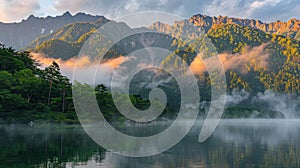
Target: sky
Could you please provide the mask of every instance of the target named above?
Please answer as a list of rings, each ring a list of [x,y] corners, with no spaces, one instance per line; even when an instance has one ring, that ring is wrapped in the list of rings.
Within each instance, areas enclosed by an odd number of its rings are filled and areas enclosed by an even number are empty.
[[[26,19],[29,15],[33,15],[42,17],[49,16],[55,16],[60,15],[67,11],[71,12],[73,14],[80,12],[96,15],[102,15],[110,19],[114,19],[137,12],[150,11],[157,11],[166,12],[178,15],[182,17],[187,18],[195,14],[205,14],[211,16],[226,15],[226,16],[243,18],[258,19],[266,22],[270,22],[280,20],[286,21],[291,18],[295,18],[300,19],[300,0],[0,0],[0,22],[20,22],[22,19]]]

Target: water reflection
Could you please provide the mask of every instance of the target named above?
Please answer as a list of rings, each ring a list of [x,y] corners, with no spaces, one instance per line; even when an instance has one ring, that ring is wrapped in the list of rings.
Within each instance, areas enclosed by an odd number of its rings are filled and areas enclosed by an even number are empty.
[[[29,126],[19,125],[3,126],[0,126],[0,163],[1,167],[20,167],[24,168],[29,167],[66,167],[66,162],[72,162],[76,163],[83,162],[93,159],[99,162],[104,158],[104,153],[105,151],[92,141],[83,131],[80,126],[52,125],[44,125],[31,127]]]
[[[80,126],[50,125],[46,126],[0,126],[0,133],[1,137],[0,142],[0,167],[81,167],[110,167],[114,168],[173,167],[300,167],[300,120],[223,120],[214,133],[206,142],[200,143],[197,141],[202,122],[199,122],[181,142],[169,150],[161,154],[155,156],[143,158],[131,158],[119,156],[106,151],[93,142],[84,132]],[[143,132],[151,131],[153,129],[159,129],[160,123],[153,126],[144,126]],[[121,129],[131,129],[130,124],[125,127],[123,125]]]

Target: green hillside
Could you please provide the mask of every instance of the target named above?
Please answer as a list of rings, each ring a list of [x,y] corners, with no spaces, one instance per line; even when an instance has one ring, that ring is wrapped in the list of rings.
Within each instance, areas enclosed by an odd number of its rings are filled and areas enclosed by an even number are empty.
[[[203,58],[206,58],[212,56],[218,53],[232,57],[236,57],[237,61],[242,61],[241,66],[246,67],[243,73],[241,69],[227,68],[226,70],[228,89],[230,92],[234,89],[245,89],[254,94],[259,92],[263,92],[268,89],[283,93],[292,93],[298,95],[300,90],[299,70],[300,66],[299,62],[300,58],[300,42],[296,40],[276,35],[270,35],[250,27],[246,27],[235,24],[225,24],[214,27],[208,31],[207,36],[196,39],[192,39],[185,44],[175,39],[172,45],[176,47],[174,53],[180,56],[190,64],[196,55],[189,48],[193,50],[194,46],[198,46],[201,51],[205,51]],[[163,62],[166,67],[178,67],[178,60],[171,59],[176,55],[171,55]],[[210,46],[203,42],[205,38],[209,38],[214,45],[215,46]],[[260,67],[259,59],[265,59],[266,65]],[[199,75],[199,78],[208,78],[207,74]],[[237,62],[231,62],[233,68],[236,64],[240,64]],[[268,58],[263,58],[266,54]],[[217,51],[217,53],[215,52],[214,47]],[[247,56],[249,60],[247,61]]]
[[[218,24],[209,29],[206,35],[199,34],[200,31],[192,25],[187,26],[185,22],[181,24],[177,23],[175,27],[159,28],[159,26],[165,27],[165,24],[156,25],[155,29],[160,30],[164,33],[170,34],[171,37],[180,37],[185,34],[190,34],[189,38],[182,41],[175,38],[171,38],[161,34],[138,34],[123,40],[114,46],[106,56],[107,59],[122,55],[126,55],[138,49],[143,47],[139,39],[143,36],[144,39],[151,38],[156,40],[150,46],[168,48],[176,54],[182,57],[189,64],[195,59],[195,52],[206,51],[205,57],[217,54],[246,54],[251,51],[256,49],[255,47],[263,46],[260,53],[253,52],[251,57],[260,58],[259,54],[267,53],[268,57],[267,62],[265,67],[260,67],[255,59],[241,66],[247,67],[247,71],[242,73],[236,69],[228,69],[226,74],[228,80],[227,82],[229,91],[236,89],[246,89],[254,94],[269,89],[279,92],[299,94],[300,89],[299,84],[299,62],[300,42],[294,39],[274,34],[268,34],[260,30],[250,27],[242,26],[234,23],[230,24]],[[37,39],[32,43],[37,45],[35,49],[38,52],[45,53],[50,57],[68,59],[78,54],[83,44],[89,37],[100,25],[93,23],[75,23],[67,26],[48,36]],[[96,37],[92,40],[88,41],[97,44],[103,44],[96,50],[100,52],[91,54],[96,56],[105,49],[105,37]],[[174,55],[170,55],[168,59],[163,62],[166,66],[174,68],[178,67],[178,61],[170,59]],[[136,31],[126,27],[121,23],[114,23],[116,28],[126,31]],[[203,40],[208,37],[214,46],[208,46]],[[197,46],[202,51],[196,51],[192,50]],[[126,44],[131,42],[135,43],[135,47]],[[167,60],[173,60],[169,64]]]
[[[111,43],[110,39],[101,33],[103,24],[108,22],[99,20],[98,22],[84,23],[75,23],[67,25],[55,32],[47,36],[40,37],[31,43],[31,50],[45,54],[49,57],[66,60],[78,55],[84,44],[88,43],[90,48],[84,48],[93,59],[97,59],[99,55],[105,54],[104,61],[121,56],[126,56],[133,52],[145,47],[144,41],[152,41],[146,47],[161,47],[173,52],[164,59],[160,63],[167,69],[179,70],[182,64],[176,55],[180,56],[189,66],[193,63],[198,53],[205,59],[209,59],[218,54],[223,60],[227,84],[227,93],[244,90],[250,94],[250,98],[241,104],[234,106],[228,107],[224,116],[229,118],[232,117],[250,116],[253,111],[259,112],[257,116],[264,117],[269,116],[282,116],[281,112],[266,109],[264,103],[259,104],[251,102],[251,97],[255,97],[258,93],[263,93],[268,90],[272,90],[277,94],[285,94],[289,95],[291,99],[296,98],[300,92],[300,42],[293,38],[282,36],[284,35],[271,34],[255,27],[242,25],[238,22],[226,23],[219,23],[208,27],[190,23],[189,21],[180,21],[171,26],[161,23],[155,23],[147,29],[155,32],[140,33],[138,29],[132,29],[124,23],[111,22],[114,30],[120,36],[129,32],[135,34],[124,39],[112,46],[107,53],[103,53]],[[143,108],[146,104],[150,88],[145,88],[141,84],[144,80],[155,81],[162,81],[167,78],[164,73],[160,74],[155,74],[147,72],[141,74],[136,77],[136,81],[131,82],[131,95],[140,95],[136,102],[142,102],[140,107]],[[158,86],[168,93],[168,107],[172,112],[178,110],[178,102],[180,102],[179,88],[175,80],[171,80],[167,83],[164,83]],[[209,101],[211,96],[210,87],[219,76],[210,76],[204,69],[200,74],[195,74],[198,80],[202,100]],[[117,110],[113,108],[108,108],[106,117],[115,119],[121,117],[113,113]],[[57,101],[61,103],[63,98],[58,98]],[[196,68],[203,68],[198,64]],[[51,106],[46,105],[47,109]],[[14,64],[22,64],[17,62]],[[112,102],[111,98],[108,102]],[[240,109],[244,109],[239,113]]]

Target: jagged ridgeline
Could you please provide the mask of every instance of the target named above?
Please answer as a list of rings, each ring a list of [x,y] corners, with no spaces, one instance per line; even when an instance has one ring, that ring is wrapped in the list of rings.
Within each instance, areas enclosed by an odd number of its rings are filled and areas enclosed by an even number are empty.
[[[94,16],[82,13],[79,13],[73,16],[69,12],[65,12],[62,16],[53,17],[49,16],[45,18],[36,17],[32,15],[18,23],[0,23],[0,42],[4,44],[9,47],[17,49],[22,49],[28,47],[29,44],[39,36],[45,36],[50,34],[60,29],[67,24],[79,22],[95,22],[98,20],[108,20],[102,16]]]
[[[171,52],[158,62],[168,70],[175,70],[182,69],[183,61],[188,64],[197,77],[202,100],[210,100],[210,87],[219,76],[213,75],[209,76],[207,70],[200,57],[205,60],[208,66],[214,67],[213,58],[218,55],[223,64],[226,71],[227,87],[228,92],[245,90],[252,96],[267,90],[272,90],[277,93],[299,96],[300,88],[300,63],[299,20],[292,19],[287,22],[264,23],[260,21],[225,17],[212,17],[200,15],[196,15],[187,20],[176,21],[173,26],[158,22],[146,28],[131,28],[124,23],[113,22],[103,17],[96,17],[83,14],[71,15],[67,13],[62,16],[57,17],[37,18],[32,16],[20,23],[10,24],[0,24],[1,35],[0,40],[8,46],[14,46],[19,49],[26,48],[32,51],[44,54],[48,57],[66,60],[77,56],[84,46],[92,62],[104,55],[103,62],[120,57],[130,58],[132,52],[147,47],[154,47],[163,48]],[[54,64],[44,70],[39,69],[34,60],[31,60],[28,52],[20,52],[1,46],[0,50],[2,61],[0,67],[1,88],[0,101],[1,118],[6,121],[23,121],[27,122],[37,119],[43,120],[77,122],[73,106],[71,94],[71,84],[68,79],[60,74],[58,65]],[[180,94],[180,89],[174,78],[166,72],[153,69],[147,69],[137,74],[132,80],[130,90],[131,98],[137,107],[144,109],[149,106],[148,96],[151,88],[158,87],[165,91],[168,99],[167,113],[175,114],[179,110]],[[264,110],[265,104],[256,104],[232,107],[228,111],[233,113],[224,113],[229,117],[249,117],[255,109],[260,113],[262,109],[271,114],[258,113],[263,117],[268,116],[278,117],[277,112]],[[106,96],[105,101],[101,102],[105,109],[105,117],[109,119],[119,119],[108,89],[103,84],[96,88],[99,100]],[[112,45],[112,41],[101,32],[105,23],[110,23],[118,34],[133,34]],[[149,30],[154,32],[143,32],[143,30]],[[162,53],[150,53],[152,54],[157,55]],[[27,28],[33,25],[33,29]],[[17,33],[12,34],[11,30]],[[17,29],[13,29],[14,25]]]
[[[300,38],[300,21],[295,18],[293,18],[287,21],[288,22],[278,21],[269,23],[265,23],[259,20],[249,19],[232,18],[225,16],[212,17],[204,15],[199,14],[193,16],[188,20],[194,24],[194,25],[202,27],[207,31],[212,27],[216,25],[223,24],[237,24],[243,26],[251,27],[271,34],[281,35],[299,40]]]
[[[229,91],[236,89],[245,89],[254,94],[270,89],[279,92],[298,94],[300,89],[299,74],[299,56],[300,44],[298,40],[299,36],[299,20],[292,19],[287,22],[264,23],[260,21],[253,20],[222,17],[212,17],[200,15],[195,15],[188,20],[178,21],[171,25],[158,22],[147,28],[141,28],[166,34],[170,36],[152,33],[147,35],[139,34],[140,29],[133,29],[123,23],[114,22],[114,27],[121,32],[137,33],[137,35],[131,36],[114,45],[105,55],[105,59],[109,59],[123,55],[127,56],[133,51],[143,48],[141,37],[145,40],[154,40],[150,47],[162,47],[174,53],[161,62],[167,67],[177,68],[181,65],[177,60],[171,59],[178,55],[189,64],[197,62],[195,59],[198,52],[205,59],[213,56],[219,53],[224,65]],[[98,30],[101,31],[101,26],[109,21],[101,19],[95,22],[83,23],[72,23],[47,36],[41,37],[32,42],[31,46],[32,50],[46,54],[49,57],[67,59],[77,56],[81,48],[90,36]],[[89,45],[100,44],[97,48],[96,53],[90,53],[96,57],[99,55],[103,55],[106,47],[110,45],[110,41],[100,34],[99,36],[93,36],[93,39],[88,41]],[[203,65],[195,63],[194,67],[200,80],[209,83],[210,81]],[[208,38],[213,43],[205,43]]]

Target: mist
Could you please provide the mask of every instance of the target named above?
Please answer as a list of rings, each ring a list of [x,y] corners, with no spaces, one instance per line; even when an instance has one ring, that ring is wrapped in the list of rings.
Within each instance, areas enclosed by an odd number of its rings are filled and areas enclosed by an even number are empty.
[[[124,62],[128,61],[128,59],[132,59],[132,57],[126,57],[122,56],[108,60],[101,64],[92,61],[86,56],[79,58],[75,58],[75,57],[65,61],[60,59],[47,58],[45,55],[36,53],[31,53],[31,56],[41,64],[41,69],[51,65],[53,61],[57,62],[61,69],[61,73],[70,79],[73,79],[73,70],[76,65],[77,71],[76,81],[89,84],[103,84],[109,86],[111,85],[111,80],[114,69]],[[298,96],[280,93],[277,93],[271,90],[266,90],[265,92],[252,95],[248,91],[244,90],[234,90],[226,95],[226,101],[225,106],[228,107],[236,106],[257,107],[261,108],[263,110],[268,110],[281,113],[286,118],[300,118],[300,97]],[[219,56],[223,63],[226,70],[235,69],[243,73],[247,73],[247,66],[250,63],[255,63],[256,67],[260,67],[262,68],[268,66],[267,61],[269,55],[264,50],[265,44],[251,49],[247,49],[247,51],[242,54],[220,54]],[[165,78],[148,78],[150,73],[142,75],[148,81],[140,83],[141,88],[153,89],[159,85],[167,85],[170,81],[171,77]],[[191,70],[196,74],[205,72],[205,67],[200,57],[196,57],[190,66]],[[199,108],[207,111],[210,103],[206,102],[201,102],[201,107]],[[207,66],[213,65],[213,64],[216,59],[209,58],[205,60]],[[254,110],[251,117],[255,118],[257,111]],[[154,75],[159,72],[153,71]]]
[[[215,56],[204,59],[203,58],[203,54],[201,53],[196,56],[190,66],[191,69],[193,73],[198,74],[202,74],[207,71],[206,67],[209,67],[211,69],[221,68],[214,65],[218,65],[218,62],[221,61],[223,65],[225,71],[232,70],[237,70],[244,74],[248,72],[249,67],[263,68],[268,67],[269,52],[268,54],[268,52],[264,50],[267,44],[262,45],[256,47],[250,48],[246,46],[241,54],[239,53],[235,54],[225,53]]]
[[[41,68],[47,67],[51,65],[53,61],[57,62],[61,69],[61,73],[66,76],[70,79],[73,79],[73,70],[76,65],[76,71],[82,71],[82,74],[77,74],[76,79],[80,82],[88,83],[89,84],[97,82],[98,83],[108,84],[111,81],[112,71],[122,63],[126,60],[131,58],[122,56],[112,59],[108,60],[103,63],[97,63],[91,60],[88,56],[84,56],[79,58],[74,57],[70,59],[66,60],[50,58],[47,57],[43,54],[35,53],[31,53],[32,58],[36,60],[41,64]],[[249,68],[250,67],[263,68],[268,66],[267,62],[269,55],[264,49],[267,44],[262,45],[257,47],[250,48],[246,46],[242,54],[228,54],[230,53],[219,54],[218,56],[202,59],[203,55],[201,54],[194,58],[194,59],[190,66],[191,71],[195,74],[201,74],[206,72],[206,67],[210,67],[210,69],[215,69],[220,67],[215,67],[218,63],[215,61],[221,61],[225,70],[225,71],[232,70],[237,70],[242,73],[247,73]],[[91,75],[94,78],[90,78]]]
[[[267,90],[262,93],[261,92],[256,95],[252,96],[251,95],[251,94],[243,89],[243,90],[240,91],[234,90],[229,94],[226,97],[226,105],[227,107],[240,105],[241,106],[258,107],[263,110],[267,110],[276,112],[280,112],[284,117],[290,119],[295,118],[299,118],[300,116],[300,97],[294,95],[282,93],[277,93],[271,90]],[[255,118],[257,111],[253,111],[253,113],[251,117]]]
[[[277,93],[271,90],[267,90],[263,93],[258,93],[257,95],[252,98],[252,102],[258,104],[256,103],[266,104],[269,109],[271,110],[280,112],[284,114],[285,118],[299,118],[300,116],[300,97],[298,96],[291,95],[287,94]]]
[[[104,84],[108,85],[111,80],[113,70],[117,67],[124,61],[126,60],[126,58],[122,56],[112,59],[107,60],[101,64],[93,61],[87,56],[85,56],[78,58],[74,57],[70,59],[66,60],[50,58],[46,57],[44,54],[35,53],[31,53],[32,58],[36,60],[41,64],[39,68],[43,69],[51,65],[54,60],[60,67],[61,73],[65,76],[70,79],[74,79],[79,82],[83,83],[92,84]],[[76,78],[73,78],[74,67],[75,69],[76,67]]]

